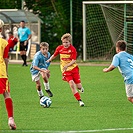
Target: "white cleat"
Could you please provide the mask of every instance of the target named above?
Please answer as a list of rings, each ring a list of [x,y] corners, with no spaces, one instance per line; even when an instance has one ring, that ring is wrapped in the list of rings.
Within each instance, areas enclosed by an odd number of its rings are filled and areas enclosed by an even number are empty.
[[[83,101],[79,101],[80,108],[81,107],[85,106],[84,105]]]
[[[16,130],[16,125],[14,121],[14,118],[12,117],[11,116],[8,120],[8,124],[10,129],[12,130]]]

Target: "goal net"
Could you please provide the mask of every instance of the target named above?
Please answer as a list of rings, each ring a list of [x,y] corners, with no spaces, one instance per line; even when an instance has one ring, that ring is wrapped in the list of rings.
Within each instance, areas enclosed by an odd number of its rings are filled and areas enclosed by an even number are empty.
[[[120,40],[124,40],[127,41],[128,46],[127,47],[127,51],[132,54],[133,54],[133,1],[102,1],[104,2],[100,1],[89,2],[85,1],[84,3],[83,1],[83,59],[84,61],[89,60],[110,60],[115,53],[115,45],[116,41]]]

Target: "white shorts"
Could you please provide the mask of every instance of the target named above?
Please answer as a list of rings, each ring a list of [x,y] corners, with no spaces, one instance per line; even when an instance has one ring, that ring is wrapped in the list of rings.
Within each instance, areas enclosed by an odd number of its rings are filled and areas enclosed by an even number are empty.
[[[36,81],[35,82],[39,80],[40,80],[41,72],[40,74],[40,70],[37,74],[33,75],[31,75],[32,79],[32,81]],[[41,68],[45,70],[47,69]]]
[[[32,78],[32,81],[36,81],[35,82],[39,80],[40,80],[40,75],[41,75],[39,71],[38,74],[32,75],[31,74]]]
[[[127,97],[133,97],[133,84],[125,84],[126,93]]]

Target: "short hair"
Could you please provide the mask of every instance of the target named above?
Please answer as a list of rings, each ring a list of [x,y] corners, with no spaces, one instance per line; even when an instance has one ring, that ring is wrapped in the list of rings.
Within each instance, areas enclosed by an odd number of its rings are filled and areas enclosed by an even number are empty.
[[[64,34],[61,38],[61,42],[63,39],[66,39],[70,41],[71,43],[72,41],[72,37],[70,33],[68,33]]]
[[[125,51],[126,50],[127,44],[124,40],[119,40],[118,42],[117,40],[116,47],[118,47],[120,50]]]
[[[25,23],[25,21],[23,20],[21,21],[19,21]]]
[[[40,45],[40,49],[42,46],[46,47],[44,46],[49,47],[49,44],[46,42],[41,42]]]

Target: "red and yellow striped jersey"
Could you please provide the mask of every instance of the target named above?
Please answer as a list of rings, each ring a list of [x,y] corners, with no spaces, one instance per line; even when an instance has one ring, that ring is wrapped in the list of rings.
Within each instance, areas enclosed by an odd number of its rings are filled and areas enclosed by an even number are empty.
[[[64,71],[62,70],[64,66],[72,61],[73,60],[71,59],[76,60],[77,54],[75,47],[72,45],[71,45],[67,48],[66,49],[63,45],[59,45],[56,49],[53,55],[55,56],[60,55],[60,65],[62,73]],[[70,71],[77,66],[77,65],[76,61],[75,63],[68,67],[66,71]]]
[[[4,59],[4,58],[8,58],[8,51],[9,53],[8,42],[4,39],[0,38],[0,78],[7,78],[6,65]]]

